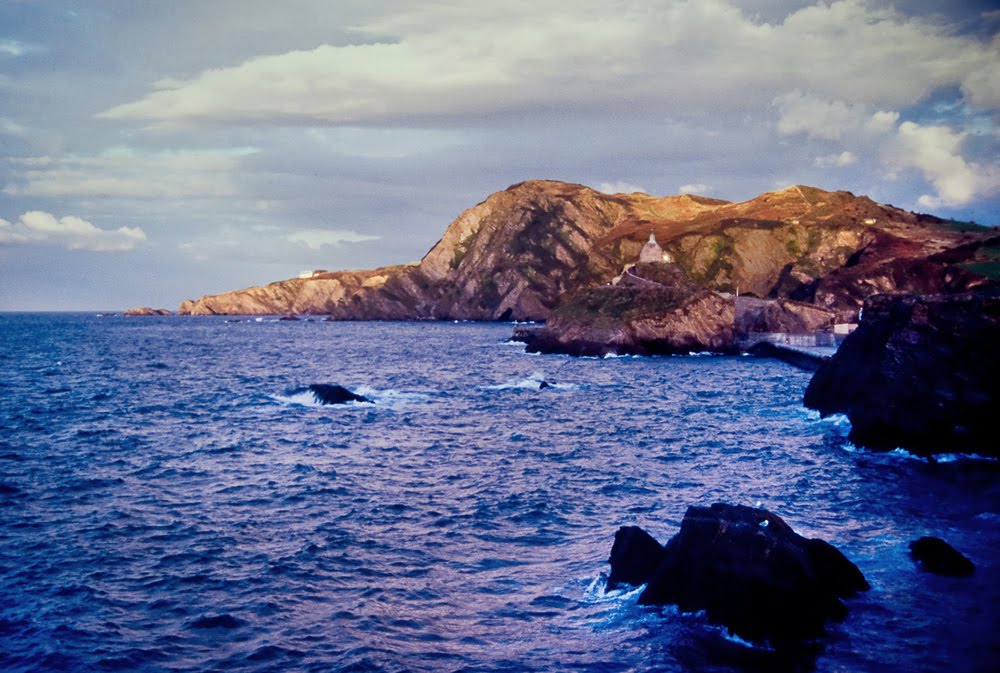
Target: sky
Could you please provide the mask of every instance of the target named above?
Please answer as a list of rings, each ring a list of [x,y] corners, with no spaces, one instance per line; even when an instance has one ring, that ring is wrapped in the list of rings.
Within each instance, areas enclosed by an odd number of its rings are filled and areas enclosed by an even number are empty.
[[[419,260],[460,212],[512,184],[529,179],[564,179],[608,192],[691,193],[736,201],[794,184],[846,190],[913,211],[1000,226],[1000,13],[994,0],[841,0],[830,2],[783,0],[494,0],[444,2],[387,0],[0,0],[0,310],[120,310],[138,305],[176,309],[182,300],[284,279],[312,269],[358,269]]]

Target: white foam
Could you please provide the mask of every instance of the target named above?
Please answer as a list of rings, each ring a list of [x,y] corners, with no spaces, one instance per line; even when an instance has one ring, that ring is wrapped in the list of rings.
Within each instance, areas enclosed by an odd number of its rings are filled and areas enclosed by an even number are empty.
[[[965,461],[999,462],[1000,458],[964,453],[942,453],[923,456],[913,453],[903,448],[898,447],[890,451],[876,451],[857,446],[847,441],[840,447],[848,453],[862,454],[872,457],[883,457],[887,460],[897,460],[944,464]]]
[[[313,392],[307,388],[303,390],[295,391],[286,395],[269,395],[270,398],[281,404],[288,406],[322,407],[327,406],[320,403]]]
[[[410,404],[424,402],[431,396],[426,392],[406,391],[391,389],[381,390],[362,385],[353,390],[357,394],[361,395],[373,401],[376,406],[381,406],[393,409]]]
[[[526,378],[518,379],[511,379],[503,383],[484,387],[484,389],[491,390],[524,389],[539,390],[543,383],[547,383],[549,387],[557,389],[570,390],[579,388],[576,384],[558,383],[548,381],[544,373],[540,371],[536,371]]]

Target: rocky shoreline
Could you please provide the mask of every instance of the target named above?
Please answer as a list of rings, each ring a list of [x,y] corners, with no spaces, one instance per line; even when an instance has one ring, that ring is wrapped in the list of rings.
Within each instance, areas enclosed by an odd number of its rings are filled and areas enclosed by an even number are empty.
[[[970,293],[950,295],[873,296],[866,301],[861,324],[831,359],[817,370],[805,393],[804,404],[825,414],[846,413],[852,426],[849,439],[857,445],[878,450],[890,450],[901,447],[919,455],[958,452],[1000,457],[995,424],[1000,415],[1000,289],[993,287]]]

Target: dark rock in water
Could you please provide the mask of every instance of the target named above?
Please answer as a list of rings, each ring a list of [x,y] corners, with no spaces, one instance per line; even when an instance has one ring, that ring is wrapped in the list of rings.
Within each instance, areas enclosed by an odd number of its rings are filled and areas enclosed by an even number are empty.
[[[539,386],[539,390],[543,390],[554,386],[548,382],[544,380],[540,382]]]
[[[1000,359],[996,345],[1000,342],[1000,291],[986,287],[976,292],[952,295],[875,296],[866,302],[860,327],[843,342],[837,353],[817,371],[806,390],[804,404],[825,414],[845,413],[853,425],[849,438],[857,445],[886,451],[901,447],[922,455],[950,452],[969,452],[1000,457],[1000,442],[996,442],[996,422],[1000,415]]]
[[[638,601],[642,604],[673,604],[688,612],[704,611],[711,622],[723,625],[742,638],[758,642],[768,642],[775,647],[794,646],[823,634],[826,621],[843,619],[848,611],[841,599],[871,588],[858,568],[834,547],[821,540],[809,540],[797,534],[781,518],[765,510],[716,503],[709,508],[690,506],[682,522],[680,532],[658,551],[659,544],[641,529],[626,526],[617,532],[611,554],[612,571],[607,585],[648,583]]]
[[[968,576],[974,572],[975,566],[970,560],[942,539],[934,537],[922,537],[909,543],[911,557],[924,569],[935,574],[954,576]]]
[[[287,314],[289,315],[284,315],[279,318],[279,321],[298,321],[301,319],[297,316],[292,314]]]
[[[311,384],[307,387],[314,395],[319,403],[326,405],[341,404],[349,402],[361,402],[374,403],[371,399],[355,393],[339,385],[333,384]]]
[[[627,526],[619,529],[616,533],[609,561],[612,569],[607,584],[607,589],[615,589],[621,584],[639,585],[645,583],[653,576],[663,559],[664,547],[645,531],[637,526]]]

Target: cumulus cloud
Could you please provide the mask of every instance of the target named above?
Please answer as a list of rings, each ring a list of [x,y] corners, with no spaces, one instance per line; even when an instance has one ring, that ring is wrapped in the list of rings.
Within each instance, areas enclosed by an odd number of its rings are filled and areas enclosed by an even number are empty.
[[[217,150],[177,150],[146,152],[128,148],[114,148],[92,156],[77,155],[29,157],[9,160],[16,170],[12,180],[1,193],[12,196],[49,197],[112,197],[142,199],[213,198],[233,196],[238,192],[232,175],[241,158],[254,152],[252,148]]]
[[[694,194],[699,195],[708,193],[709,189],[710,189],[708,185],[701,183],[697,183],[693,184],[687,184],[681,185],[678,189],[679,194]]]
[[[33,244],[58,246],[71,250],[84,250],[102,252],[130,251],[147,241],[146,233],[140,228],[123,226],[115,230],[100,229],[88,221],[76,216],[65,216],[60,219],[49,213],[41,211],[30,211],[25,213],[14,223],[0,218],[0,245],[21,244]]]
[[[814,165],[819,168],[842,167],[848,166],[856,163],[858,159],[856,155],[849,151],[842,151],[844,152],[816,157],[814,161]]]
[[[288,241],[304,245],[314,251],[327,246],[339,246],[345,243],[356,243],[360,242],[378,240],[379,236],[368,235],[348,230],[308,229],[297,231],[287,236]]]
[[[268,55],[182,77],[160,80],[145,97],[107,109],[100,117],[170,124],[231,122],[249,124],[378,125],[441,124],[450,119],[475,120],[571,107],[576,110],[669,109],[674,115],[695,114],[722,100],[732,110],[764,105],[776,99],[784,103],[783,123],[787,133],[805,126],[833,138],[865,112],[855,100],[877,109],[912,105],[941,87],[961,87],[973,105],[997,106],[1000,53],[996,45],[958,34],[949,26],[904,14],[867,0],[844,0],[801,8],[772,24],[747,15],[726,0],[623,0],[609,13],[605,2],[582,0],[570,9],[556,0],[511,1],[498,6],[485,3],[463,8],[443,3],[421,5],[357,27],[372,42],[339,46],[327,44],[312,49]]]
[[[911,168],[919,170],[934,187],[938,194],[923,194],[918,201],[920,205],[929,208],[954,207],[966,205],[979,196],[994,194],[1000,190],[1000,169],[994,165],[990,166],[968,161],[961,154],[962,144],[967,137],[967,133],[958,133],[945,126],[924,126],[911,122],[904,122],[899,126],[897,135],[887,149],[888,163],[893,170]]]
[[[878,111],[872,112],[870,106],[862,103],[850,103],[839,100],[829,100],[797,90],[777,97],[771,102],[779,111],[778,132],[788,135],[803,133],[811,137],[829,140],[838,140],[859,135],[881,135],[893,130],[901,115],[895,111]]]
[[[621,181],[615,182],[602,182],[598,188],[598,191],[607,194],[628,194],[637,192],[648,193],[644,188],[636,185]]]

